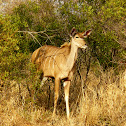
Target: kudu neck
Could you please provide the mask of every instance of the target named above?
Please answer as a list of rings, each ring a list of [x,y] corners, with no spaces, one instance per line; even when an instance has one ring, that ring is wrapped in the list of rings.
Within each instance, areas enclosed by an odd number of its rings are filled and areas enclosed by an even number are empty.
[[[67,64],[67,68],[71,70],[73,68],[75,61],[76,63],[77,55],[78,47],[75,43],[73,38],[71,38],[71,47],[69,55],[67,61],[66,66]]]

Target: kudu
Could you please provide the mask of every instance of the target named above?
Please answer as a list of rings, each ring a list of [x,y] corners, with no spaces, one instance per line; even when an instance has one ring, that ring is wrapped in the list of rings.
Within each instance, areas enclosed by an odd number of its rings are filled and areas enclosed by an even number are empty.
[[[69,89],[72,78],[73,77],[74,67],[77,57],[78,48],[83,48],[84,50],[87,46],[85,41],[84,40],[91,32],[91,30],[85,31],[87,32],[78,33],[74,27],[71,31],[70,36],[71,34],[71,39],[70,43],[64,43],[61,47],[57,47],[49,45],[45,45],[39,48],[33,52],[31,59],[32,63],[36,64],[37,68],[37,70],[43,72],[42,77],[44,80],[44,77],[53,77],[55,78],[55,82],[54,97],[54,104],[53,117],[55,114],[56,110],[57,102],[59,95],[59,88],[60,80],[64,80],[64,91],[65,95],[66,107],[67,118],[69,118]]]

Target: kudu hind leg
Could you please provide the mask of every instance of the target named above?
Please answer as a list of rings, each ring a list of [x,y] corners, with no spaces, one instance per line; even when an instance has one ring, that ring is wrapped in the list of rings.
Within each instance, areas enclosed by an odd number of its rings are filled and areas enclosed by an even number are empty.
[[[65,81],[64,84],[64,91],[65,95],[66,109],[67,117],[69,120],[69,91],[70,85],[70,81]]]
[[[43,77],[41,81],[40,89],[41,88],[42,88],[45,82],[48,78],[49,77]]]
[[[48,78],[49,77],[44,77],[42,72],[41,74],[40,72],[40,74],[39,78],[41,82],[40,87],[41,88],[42,88],[45,82]]]
[[[60,79],[58,78],[59,79],[55,78],[55,83],[54,96],[55,94],[54,99],[54,104],[53,117],[55,116],[57,104],[58,99],[59,95],[59,89]]]

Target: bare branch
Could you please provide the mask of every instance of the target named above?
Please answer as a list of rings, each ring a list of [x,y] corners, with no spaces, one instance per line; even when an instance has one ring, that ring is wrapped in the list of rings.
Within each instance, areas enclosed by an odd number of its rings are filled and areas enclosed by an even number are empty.
[[[35,36],[33,35],[31,34],[33,33],[29,33],[33,38],[33,39],[37,41],[40,46],[42,46]]]
[[[48,36],[48,34],[44,33],[48,30],[44,30],[44,31],[35,32],[25,31],[15,31],[18,32],[23,33],[27,33],[31,35],[35,42],[35,44],[37,40],[37,44],[38,42],[40,46],[42,46],[35,36],[32,34],[38,34],[40,36],[46,38],[38,33],[44,34],[47,38],[47,41],[46,39],[45,43],[49,40],[53,45],[53,43],[50,38],[55,37],[53,36]]]

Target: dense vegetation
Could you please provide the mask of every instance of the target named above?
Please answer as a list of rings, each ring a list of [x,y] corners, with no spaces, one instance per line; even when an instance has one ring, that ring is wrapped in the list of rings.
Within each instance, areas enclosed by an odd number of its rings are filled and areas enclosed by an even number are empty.
[[[29,54],[42,45],[47,44],[51,44],[56,46],[60,46],[64,42],[69,40],[69,32],[73,26],[81,31],[89,29],[92,29],[92,34],[88,41],[89,46],[91,51],[91,56],[97,58],[101,66],[105,69],[109,67],[116,66],[121,62],[125,62],[124,58],[126,53],[125,50],[126,46],[125,42],[126,34],[125,24],[126,20],[126,6],[125,2],[121,0],[117,1],[113,0],[107,1],[98,1],[100,0],[92,1],[88,1],[82,2],[84,1],[74,2],[70,1],[70,2],[61,1],[57,2],[53,1],[53,2],[43,0],[39,2],[32,2],[28,1],[27,2],[22,2],[17,6],[13,7],[11,11],[6,13],[0,16],[0,39],[1,37],[0,48],[1,48],[0,59],[1,63],[0,64],[1,70],[0,68],[1,73],[5,72],[6,76],[13,73],[12,71],[17,71],[22,69],[25,64],[26,59],[28,58]]]
[[[81,76],[87,76],[88,72],[92,69],[94,75],[100,78],[100,83],[102,83],[103,76],[103,72],[110,71],[110,69],[114,69],[112,75],[118,76],[121,70],[125,69],[126,57],[126,4],[125,0],[83,0],[68,1],[64,0],[38,0],[31,1],[29,0],[25,0],[25,2],[9,2],[10,6],[6,6],[4,10],[0,15],[0,87],[0,91],[3,92],[4,88],[8,88],[12,84],[7,81],[13,80],[18,83],[19,92],[21,97],[21,102],[23,100],[20,87],[24,86],[29,93],[29,97],[26,99],[25,103],[29,104],[30,102],[34,102],[37,106],[42,106],[40,95],[45,92],[38,90],[40,84],[36,84],[37,79],[34,66],[30,62],[30,58],[33,51],[39,47],[45,44],[59,46],[65,42],[70,40],[69,31],[74,27],[80,31],[91,29],[92,31],[91,36],[86,40],[89,48],[86,52],[79,52],[79,57],[77,61],[78,67],[77,72],[82,80],[78,82],[77,76],[75,80],[79,85],[84,77]],[[104,117],[102,116],[100,120],[104,122],[104,118],[105,119],[110,121],[110,117]],[[116,77],[112,77],[112,83],[115,83]],[[36,97],[38,97],[39,101],[35,101]],[[85,69],[86,73],[83,73],[83,69]],[[109,121],[108,124],[112,124]],[[44,97],[46,99],[44,94],[43,98]],[[88,82],[90,79],[86,81]]]

